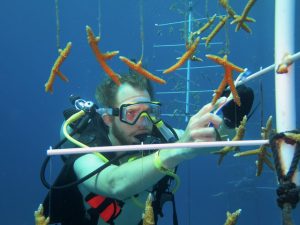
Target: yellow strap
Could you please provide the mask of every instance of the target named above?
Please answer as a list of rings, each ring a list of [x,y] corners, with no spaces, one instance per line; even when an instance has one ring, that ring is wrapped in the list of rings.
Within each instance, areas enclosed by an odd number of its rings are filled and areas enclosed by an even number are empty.
[[[159,156],[160,151],[159,150],[155,152],[154,157],[154,164],[156,168],[160,171],[164,173],[171,172],[173,173],[174,172],[170,170],[165,167],[162,162]]]
[[[176,182],[176,184],[172,191],[172,193],[175,193],[177,190],[180,184],[180,179],[178,175],[174,172],[174,170],[167,169],[163,164],[163,163],[160,157],[159,156],[159,151],[160,153],[159,149],[154,155],[154,161],[153,161],[155,168],[156,168],[161,172],[173,178]]]

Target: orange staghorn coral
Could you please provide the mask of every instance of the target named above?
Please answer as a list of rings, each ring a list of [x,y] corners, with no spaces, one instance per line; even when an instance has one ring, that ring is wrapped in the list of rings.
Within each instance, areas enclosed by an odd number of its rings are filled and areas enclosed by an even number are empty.
[[[234,16],[234,20],[230,23],[232,24],[237,23],[237,25],[235,31],[238,31],[246,21],[249,22],[255,22],[255,19],[247,17],[248,14],[250,10],[253,6],[256,1],[257,0],[249,0],[243,11],[241,16],[237,15]]]
[[[50,218],[49,217],[45,218],[44,213],[43,205],[41,204],[40,204],[37,211],[34,212],[35,221],[35,225],[48,225],[50,221]]]
[[[258,159],[256,162],[257,171],[256,172],[256,176],[260,176],[262,172],[263,168],[263,165],[266,164],[270,169],[274,171],[275,169],[271,161],[268,157],[272,157],[272,156],[267,150],[268,144],[266,144],[261,146],[260,147],[260,148],[254,150],[250,150],[234,154],[234,157],[248,156],[251,155],[258,155]],[[272,131],[272,116],[270,116],[266,124],[266,127],[262,127],[262,131],[261,135],[263,140],[269,139],[270,134]]]
[[[152,204],[153,198],[151,193],[150,192],[146,201],[145,207],[145,211],[143,215],[143,225],[155,225],[154,214]]]
[[[276,70],[276,73],[281,74],[288,73],[288,68],[293,62],[293,61],[290,54],[285,54],[282,61],[278,66]]]
[[[144,76],[149,79],[161,84],[165,84],[166,82],[166,81],[158,77],[146,70],[142,67],[142,63],[141,60],[137,63],[134,62],[125,57],[121,56],[120,55],[120,60],[124,62],[129,68],[139,73],[139,74]]]
[[[177,62],[177,63],[167,69],[163,71],[163,74],[166,74],[174,71],[183,65],[188,59],[192,58],[195,52],[200,41],[200,38],[198,37],[189,45],[187,50],[181,57]]]
[[[246,128],[247,116],[245,115],[242,120],[239,127],[237,128],[236,129],[236,134],[233,138],[232,141],[235,141],[242,140],[245,134]],[[219,154],[220,156],[219,161],[218,159],[218,164],[219,166],[222,162],[226,154],[230,152],[234,151],[239,147],[235,146],[227,146],[218,151],[212,152],[212,154]]]
[[[263,145],[258,149],[245,151],[245,152],[238,153],[234,154],[234,157],[248,156],[251,155],[258,155],[258,160],[255,161],[257,169],[256,174],[256,176],[260,176],[262,173],[264,163],[265,164],[272,170],[274,171],[275,169],[272,163],[268,157],[272,157],[272,156],[267,150],[268,145]]]
[[[101,52],[97,46],[100,39],[100,37],[95,37],[95,36],[92,30],[89,26],[86,26],[86,30],[87,34],[88,42],[93,51],[95,55],[97,60],[107,75],[118,85],[122,84],[121,83],[120,80],[120,76],[111,69],[105,61],[112,58],[119,53],[119,51],[114,51],[105,53],[101,53]]]
[[[223,66],[225,72],[224,77],[215,93],[214,98],[213,96],[212,104],[215,104],[223,92],[227,84],[229,85],[231,92],[233,95],[234,102],[239,106],[241,106],[241,104],[239,96],[234,84],[234,81],[232,77],[232,70],[234,70],[241,73],[242,71],[243,73],[244,69],[235,65],[227,60],[227,55],[223,55],[225,56],[222,58],[218,56],[214,55],[207,54],[206,57]]]
[[[226,10],[230,17],[234,19],[235,18],[237,14],[236,13],[229,4],[228,1],[229,0],[220,0],[219,2],[225,9]],[[251,34],[252,32],[250,28],[249,28],[247,24],[243,23],[242,22],[241,26],[245,31]],[[247,16],[246,21],[253,20],[253,19],[248,17]]]
[[[205,40],[205,46],[207,47],[208,45],[215,36],[221,29],[225,24],[229,17],[229,16],[222,17],[221,15],[220,20],[220,21],[212,31],[207,37],[201,39]]]
[[[206,23],[200,28],[195,32],[192,33],[192,39],[195,35],[199,35],[201,34],[210,27],[213,23],[215,19],[217,14],[215,14],[210,18],[208,18],[208,22]]]
[[[53,93],[53,85],[56,75],[57,75],[64,81],[68,82],[68,78],[61,73],[60,68],[62,64],[69,54],[71,49],[72,43],[70,42],[68,42],[66,46],[63,50],[61,49],[58,50],[60,54],[56,60],[51,70],[50,76],[48,80],[45,85],[45,90],[46,92],[50,91],[50,93]]]

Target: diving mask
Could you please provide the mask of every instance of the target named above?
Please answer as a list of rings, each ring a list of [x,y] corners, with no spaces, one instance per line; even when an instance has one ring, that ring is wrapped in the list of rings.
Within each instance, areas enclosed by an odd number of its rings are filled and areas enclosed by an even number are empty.
[[[132,125],[133,125],[137,122],[140,117],[146,117],[154,124],[158,123],[161,119],[160,114],[160,110],[161,104],[158,102],[137,102],[135,103],[131,103],[123,104],[118,108],[114,108],[112,111],[112,115],[115,116],[119,116],[120,120],[125,123]]]

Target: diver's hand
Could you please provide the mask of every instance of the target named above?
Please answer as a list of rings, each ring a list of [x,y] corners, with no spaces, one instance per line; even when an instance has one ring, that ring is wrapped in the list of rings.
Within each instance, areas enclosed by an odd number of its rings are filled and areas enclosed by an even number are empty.
[[[223,97],[218,100],[214,106],[210,103],[201,108],[195,115],[191,117],[187,126],[185,130],[179,138],[178,143],[198,142],[211,141],[215,141],[217,136],[216,137],[215,128],[219,128],[220,124],[222,123],[222,119],[217,115],[213,114],[212,111],[217,108],[227,100]],[[161,150],[159,155],[165,168],[172,169],[183,161],[193,158],[201,154],[209,152],[209,150],[203,148],[199,149],[193,148],[179,148],[171,150],[165,149]],[[211,124],[212,126],[208,126]]]
[[[181,137],[178,142],[184,143],[189,142],[194,142],[215,141],[216,139],[216,134],[214,128],[219,128],[220,124],[222,123],[222,119],[217,115],[213,115],[212,111],[217,106],[225,101],[225,98],[221,98],[214,106],[210,103],[206,105],[199,110],[198,113],[191,117],[185,131]],[[193,149],[182,149],[180,152],[181,156],[185,158],[191,158],[195,156],[201,152],[201,150]],[[214,126],[207,126],[211,124]]]
[[[222,119],[218,116],[210,112],[214,109],[214,106],[210,103],[206,105],[202,108],[202,109],[198,111],[198,113],[191,117],[183,135],[180,139],[180,142],[189,142],[210,141],[215,141],[216,136],[214,128],[218,128],[222,121]],[[212,123],[214,127],[209,127],[207,126]]]

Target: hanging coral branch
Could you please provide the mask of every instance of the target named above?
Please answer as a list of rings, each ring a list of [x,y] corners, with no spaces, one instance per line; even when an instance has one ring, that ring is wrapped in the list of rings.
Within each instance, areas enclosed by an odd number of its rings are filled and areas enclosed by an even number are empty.
[[[229,17],[229,16],[222,17],[221,15],[219,23],[216,26],[208,36],[201,39],[205,40],[205,46],[207,47],[208,45],[215,36],[221,29],[224,26],[227,21]]]
[[[228,0],[219,0],[219,2],[225,9],[231,18],[236,19],[234,18],[238,15],[237,14],[230,5],[229,6]],[[240,26],[247,32],[251,34],[252,32],[250,28],[249,28],[247,24],[243,23],[242,22]],[[247,17],[245,20],[251,22],[249,21],[253,20],[252,22],[256,21],[255,20],[251,18]]]
[[[112,58],[119,53],[119,51],[115,51],[103,53],[102,54],[100,50],[98,47],[98,42],[100,41],[100,37],[95,37],[95,36],[92,30],[89,26],[86,26],[86,30],[87,34],[88,42],[95,55],[97,60],[107,75],[118,85],[122,84],[121,83],[120,80],[120,76],[111,69],[106,62],[107,60]]]
[[[196,31],[192,33],[192,39],[195,35],[199,35],[201,34],[211,26],[215,20],[217,14],[215,14],[210,18],[208,18],[208,22],[206,23]]]
[[[200,41],[200,38],[198,37],[189,45],[187,50],[180,58],[177,62],[177,63],[167,69],[163,71],[163,74],[166,74],[174,71],[183,65],[187,60],[192,58],[193,57],[198,45]]]
[[[213,96],[212,104],[215,104],[223,92],[227,84],[229,85],[230,89],[234,99],[234,102],[239,106],[241,106],[240,98],[237,91],[235,86],[234,83],[232,71],[234,70],[241,73],[242,71],[243,73],[244,69],[235,65],[227,60],[227,55],[223,55],[225,56],[222,58],[216,55],[207,54],[206,57],[210,59],[224,67],[224,77],[215,93],[214,98]]]
[[[141,75],[153,81],[161,84],[165,84],[166,82],[166,81],[156,76],[147,70],[142,67],[142,63],[144,52],[144,23],[143,25],[144,22],[143,17],[144,19],[143,12],[143,0],[140,0],[140,34],[142,49],[140,60],[136,63],[123,56],[121,56],[119,57],[121,61],[125,63],[129,68]]]
[[[248,17],[247,16],[250,10],[253,6],[256,1],[257,0],[249,0],[242,13],[242,15],[238,16],[240,15],[236,15],[235,14],[234,19],[231,23],[231,24],[235,24],[236,23],[237,25],[235,31],[237,31],[241,28],[245,21],[246,22],[256,22],[256,20],[252,18]]]
[[[56,75],[57,75],[64,81],[68,82],[68,78],[61,73],[60,68],[60,67],[69,54],[71,49],[72,43],[70,42],[68,42],[66,47],[64,48],[66,49],[59,49],[59,52],[60,54],[54,64],[51,70],[50,76],[48,80],[45,85],[45,90],[46,92],[51,91],[49,92],[53,93],[53,85]]]
[[[135,71],[141,75],[142,75],[149,79],[161,84],[165,84],[166,82],[166,81],[156,76],[148,71],[142,67],[142,62],[140,61],[137,63],[134,62],[125,57],[121,56],[120,55],[120,60],[124,62],[129,68]]]

